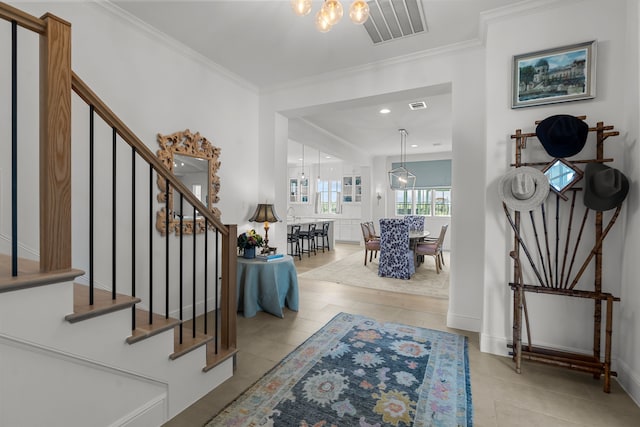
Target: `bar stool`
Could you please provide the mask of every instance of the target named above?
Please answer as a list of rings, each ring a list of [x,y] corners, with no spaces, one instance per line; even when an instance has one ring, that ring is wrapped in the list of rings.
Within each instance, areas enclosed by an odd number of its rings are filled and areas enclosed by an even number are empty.
[[[300,238],[300,233],[301,225],[291,225],[291,232],[287,234],[287,241],[289,249],[288,254],[295,257],[296,255],[301,261]]]
[[[315,237],[316,223],[312,223],[308,225],[308,229],[304,231],[300,231],[299,235],[301,240],[302,240],[301,249],[302,254],[307,253],[309,258],[312,250],[315,256],[317,253],[316,248]],[[307,248],[305,251],[305,243],[304,245],[305,239],[307,242]]]
[[[322,248],[322,252],[324,253],[326,247],[330,252],[330,248],[329,237],[328,232],[330,224],[329,222],[324,222],[321,229],[316,229],[315,233],[316,241],[316,249]],[[321,244],[320,242],[321,239]]]

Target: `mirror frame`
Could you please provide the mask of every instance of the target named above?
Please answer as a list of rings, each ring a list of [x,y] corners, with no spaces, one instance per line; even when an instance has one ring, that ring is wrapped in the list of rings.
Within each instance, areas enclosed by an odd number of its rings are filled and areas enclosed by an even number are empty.
[[[583,175],[583,171],[572,163],[567,161],[562,158],[554,158],[542,171],[549,181],[549,188],[557,194],[564,200],[568,200],[567,196],[564,193],[571,188],[578,182],[582,179]],[[569,169],[574,170],[575,175],[573,180],[561,190],[556,189],[551,183],[547,173],[558,162],[562,164]]]
[[[157,134],[157,141],[160,147],[156,154],[161,162],[173,173],[174,161],[174,154],[183,155],[207,160],[208,164],[207,207],[216,218],[220,219],[221,211],[212,205],[219,202],[220,180],[217,174],[221,164],[219,160],[221,149],[215,146],[198,132],[194,133],[187,129],[167,135]],[[159,191],[157,198],[159,203],[167,204],[157,212],[156,228],[164,236],[166,232],[166,211],[169,210],[169,233],[186,234],[201,233],[205,231],[204,218],[196,218],[195,225],[193,221],[183,221],[182,232],[180,228],[180,219],[173,216],[173,188],[169,188],[167,202],[166,180],[158,174],[157,181]]]

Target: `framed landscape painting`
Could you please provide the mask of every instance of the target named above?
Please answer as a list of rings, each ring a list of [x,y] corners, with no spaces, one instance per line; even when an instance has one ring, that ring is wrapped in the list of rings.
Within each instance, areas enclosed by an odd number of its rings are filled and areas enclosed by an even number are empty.
[[[593,41],[513,56],[513,65],[512,108],[516,108],[579,100],[595,98],[596,88],[595,72],[596,68],[596,49],[597,41]]]

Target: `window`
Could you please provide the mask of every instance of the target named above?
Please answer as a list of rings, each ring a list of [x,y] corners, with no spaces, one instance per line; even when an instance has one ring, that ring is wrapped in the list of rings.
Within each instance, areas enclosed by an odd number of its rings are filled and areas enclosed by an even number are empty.
[[[201,197],[202,190],[202,186],[199,184],[192,184],[192,191],[198,200],[202,200]]]
[[[396,190],[396,215],[410,215],[412,214],[430,216],[451,216],[451,187],[444,187],[442,188],[433,188],[409,190]]]
[[[433,203],[432,205],[434,209],[433,212],[434,212],[433,216],[451,216],[451,188],[445,189],[432,189],[433,199]]]
[[[318,180],[319,206],[318,213],[337,213],[338,209],[338,200],[341,187],[340,185],[340,181],[336,180]]]
[[[397,190],[396,193],[396,215],[408,215],[412,213],[412,200],[413,192],[405,190]]]

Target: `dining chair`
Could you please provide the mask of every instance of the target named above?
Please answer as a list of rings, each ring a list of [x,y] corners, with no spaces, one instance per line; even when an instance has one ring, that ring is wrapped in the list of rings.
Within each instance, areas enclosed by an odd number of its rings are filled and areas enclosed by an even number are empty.
[[[439,275],[439,273],[442,268],[444,264],[444,259],[442,253],[442,248],[445,235],[448,228],[448,224],[446,224],[441,227],[440,233],[437,239],[432,239],[426,240],[417,244],[415,250],[416,256],[434,256],[436,271]]]
[[[315,230],[316,245],[316,249],[322,248],[322,252],[325,253],[325,248],[330,252],[329,234],[329,230],[330,222],[323,222],[321,228]]]
[[[300,233],[301,225],[291,225],[291,231],[287,235],[287,241],[289,249],[288,254],[295,257],[296,255],[301,261],[300,238]]]
[[[369,256],[369,262],[371,262],[374,255],[377,258],[378,251],[380,250],[380,240],[371,234],[371,230],[368,223],[360,223],[363,236],[365,250],[364,265],[367,266],[367,256]]]
[[[380,253],[378,275],[382,277],[389,277],[403,279],[410,279],[415,272],[414,256],[409,243],[409,227],[403,219],[391,218],[380,220]]]
[[[404,216],[404,221],[408,224],[410,232],[411,231],[424,231],[425,217],[426,216],[418,215],[408,215]]]
[[[374,223],[373,221],[369,221],[365,223],[369,228],[369,231],[372,238],[379,239],[380,237],[378,233],[376,232]]]
[[[310,223],[307,230],[301,230],[299,234],[302,242],[301,247],[301,254],[307,253],[309,258],[312,251],[315,255],[317,254],[315,237],[316,225],[315,223]],[[305,240],[307,243],[307,248],[305,251]]]

